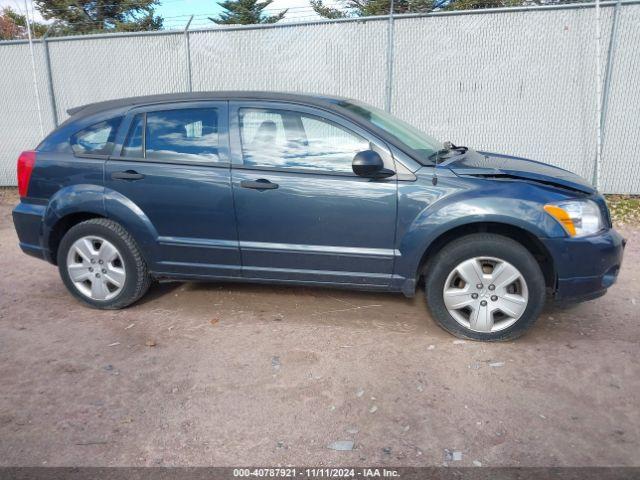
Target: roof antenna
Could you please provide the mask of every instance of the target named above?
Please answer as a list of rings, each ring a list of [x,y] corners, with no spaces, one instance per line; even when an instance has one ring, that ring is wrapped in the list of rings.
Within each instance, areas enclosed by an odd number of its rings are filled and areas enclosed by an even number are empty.
[[[432,181],[432,185],[435,186],[437,185],[438,181],[437,173],[438,161],[439,154],[440,153],[436,152],[436,159],[433,174]]]

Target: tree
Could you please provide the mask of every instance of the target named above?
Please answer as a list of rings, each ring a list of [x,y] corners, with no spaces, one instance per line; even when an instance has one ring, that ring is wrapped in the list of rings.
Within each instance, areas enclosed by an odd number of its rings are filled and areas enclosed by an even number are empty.
[[[323,0],[311,0],[310,3],[316,13],[321,16],[327,18],[334,18],[361,17],[377,15],[388,15],[390,10],[390,0],[342,0],[339,8],[325,6]],[[407,13],[425,13],[431,11],[442,4],[440,0],[394,0],[394,13],[398,14]]]
[[[538,0],[534,0],[530,1],[526,0],[454,0],[445,7],[446,10],[469,10],[474,9],[497,8],[520,6],[524,6],[538,3]]]
[[[0,11],[0,40],[24,39],[28,37],[26,16],[18,13],[7,6]],[[35,37],[39,37],[43,36],[47,29],[47,26],[41,23],[35,22],[31,22],[32,35]]]
[[[157,30],[162,28],[163,18],[155,15],[154,7],[159,6],[159,0],[34,0],[37,8],[45,19],[57,20],[57,32],[64,34],[87,33],[97,33],[107,31],[136,31]]]
[[[210,20],[218,24],[270,24],[275,23],[282,19],[288,11],[286,9],[275,15],[265,15],[263,10],[271,4],[274,0],[267,0],[260,2],[257,0],[226,0],[218,4],[227,11],[220,14],[218,18],[213,18],[209,17]]]
[[[407,13],[426,13],[437,9],[448,10],[461,10],[506,7],[536,3],[544,0],[394,0],[394,13],[398,14]],[[388,15],[390,10],[390,0],[340,0],[339,8],[325,6],[322,0],[310,0],[311,5],[316,13],[322,17],[331,18],[362,17],[376,15]]]

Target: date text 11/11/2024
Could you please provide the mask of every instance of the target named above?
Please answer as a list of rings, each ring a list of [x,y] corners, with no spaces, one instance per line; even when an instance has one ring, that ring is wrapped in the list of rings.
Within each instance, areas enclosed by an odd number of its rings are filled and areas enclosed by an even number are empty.
[[[399,472],[393,469],[379,468],[304,468],[300,469],[292,468],[240,468],[233,470],[233,477],[258,477],[273,478],[288,477],[292,478],[296,477],[311,478],[355,478],[359,477],[364,478],[395,478],[399,477]]]

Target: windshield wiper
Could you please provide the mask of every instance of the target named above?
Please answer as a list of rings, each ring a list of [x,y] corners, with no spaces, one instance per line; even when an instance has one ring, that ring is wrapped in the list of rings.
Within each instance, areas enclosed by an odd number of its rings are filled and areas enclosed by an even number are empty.
[[[445,141],[444,144],[445,148],[446,148],[450,151],[454,151],[462,153],[466,153],[468,151],[468,147],[464,146],[457,146],[453,144],[449,141]]]
[[[443,143],[444,148],[437,151],[428,156],[430,157],[428,159],[438,161],[441,155],[444,155],[450,152],[456,152],[460,154],[466,153],[468,151],[468,147],[464,146],[457,146],[453,144],[449,141]]]

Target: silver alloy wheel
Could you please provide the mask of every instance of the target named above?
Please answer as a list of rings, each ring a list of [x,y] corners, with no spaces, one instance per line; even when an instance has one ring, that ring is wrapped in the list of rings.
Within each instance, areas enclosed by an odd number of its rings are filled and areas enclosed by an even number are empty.
[[[459,264],[448,276],[443,291],[444,302],[448,311],[457,322],[466,328],[474,331],[487,333],[499,331],[507,328],[514,324],[524,313],[528,304],[528,291],[526,282],[520,271],[511,264],[498,258],[492,257],[474,257]]]
[[[67,256],[67,270],[70,278],[77,290],[85,296],[95,300],[103,301],[112,299],[120,293],[125,284],[126,274],[124,263],[122,256],[116,247],[106,239],[96,236],[85,236],[75,241],[69,250]]]

